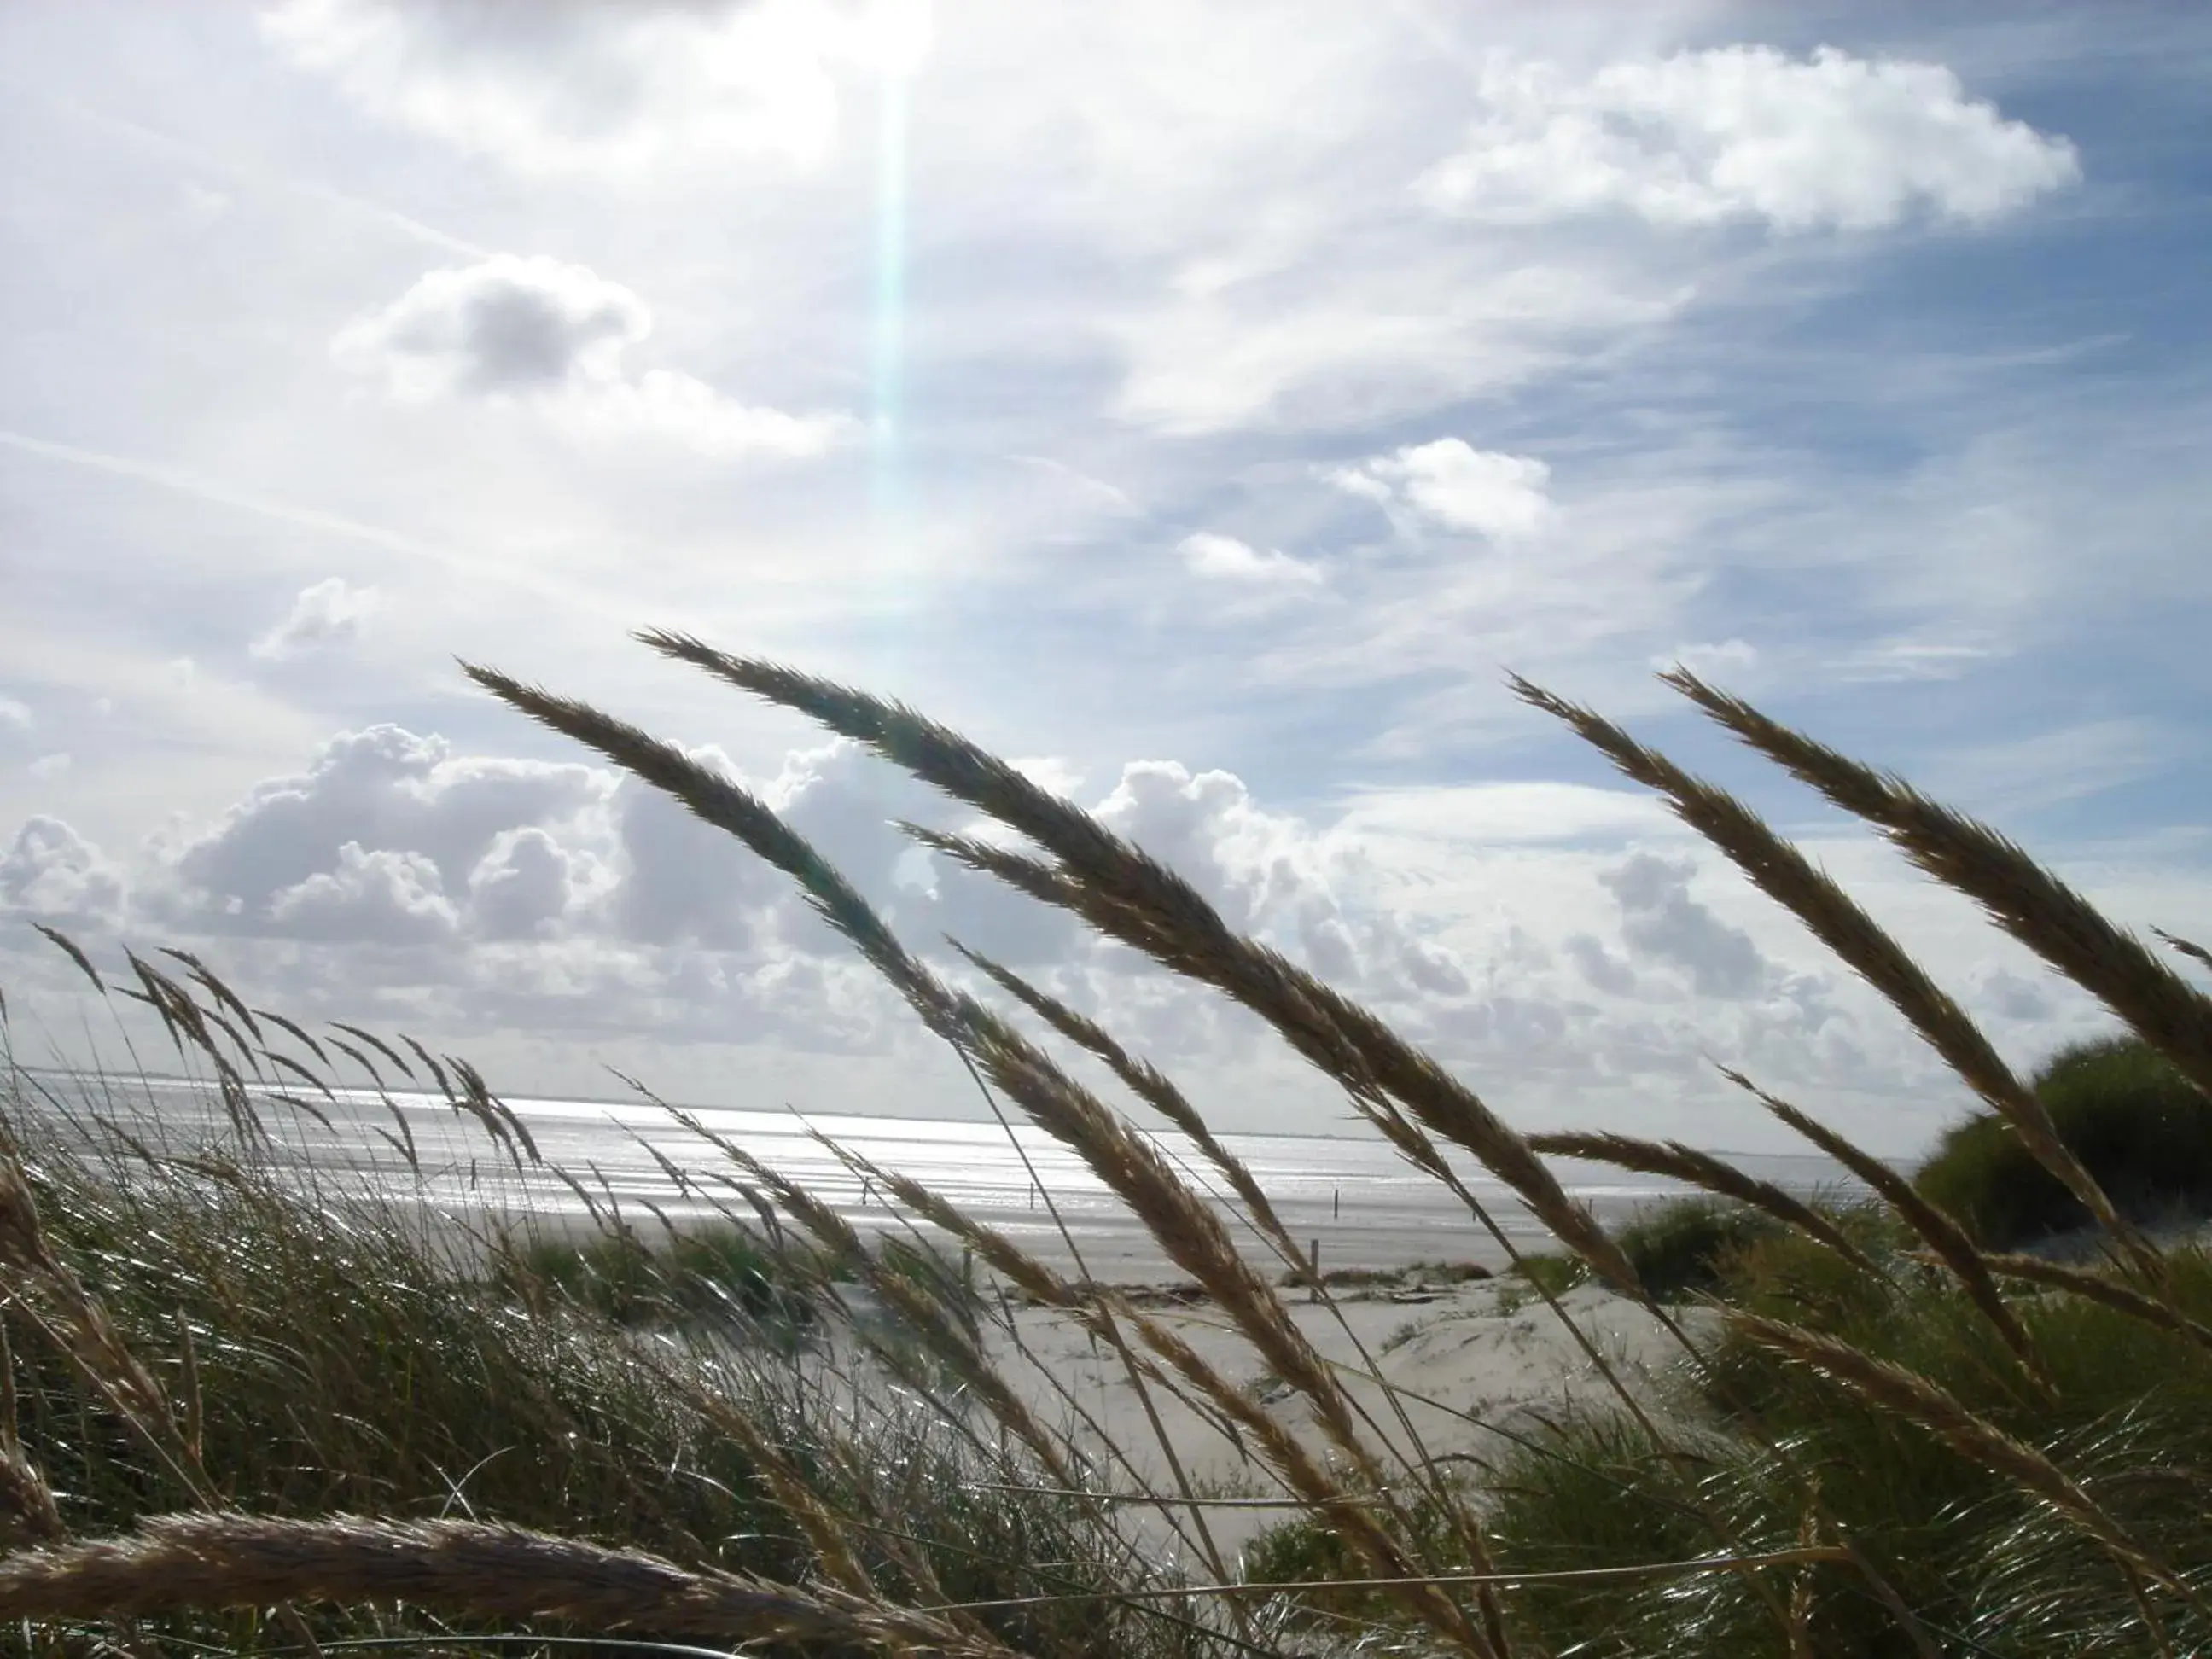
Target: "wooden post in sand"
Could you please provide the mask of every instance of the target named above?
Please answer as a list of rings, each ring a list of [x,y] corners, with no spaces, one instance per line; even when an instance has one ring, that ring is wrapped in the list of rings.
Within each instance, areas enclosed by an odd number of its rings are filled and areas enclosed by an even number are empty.
[[[1309,1277],[1310,1301],[1316,1302],[1320,1299],[1321,1284],[1321,1271],[1319,1267],[1320,1241],[1317,1237],[1310,1240],[1309,1260]]]

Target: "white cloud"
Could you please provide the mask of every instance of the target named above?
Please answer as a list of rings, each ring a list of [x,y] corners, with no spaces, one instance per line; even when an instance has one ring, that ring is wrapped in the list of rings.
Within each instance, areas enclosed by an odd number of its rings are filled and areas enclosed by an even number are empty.
[[[1672,652],[1650,658],[1652,667],[1663,671],[1680,665],[1705,678],[1748,672],[1756,666],[1760,656],[1755,647],[1739,637],[1732,637],[1718,642],[1687,642],[1678,647]]]
[[[544,936],[554,931],[577,896],[590,886],[589,875],[578,859],[544,829],[533,825],[501,832],[471,875],[469,908],[478,932],[483,938],[505,940]]]
[[[1400,1003],[1468,994],[1470,983],[1466,967],[1454,952],[1422,936],[1405,918],[1366,895],[1364,863],[1353,842],[1323,833],[1297,817],[1263,810],[1238,776],[1218,769],[1194,773],[1176,762],[1149,761],[1127,763],[1115,788],[1094,809],[1099,819],[1182,874],[1218,906],[1232,926],[1267,939],[1307,963],[1318,974],[1354,994]]]
[[[2076,988],[2047,973],[2033,978],[2002,967],[1984,963],[1973,974],[1967,1000],[1976,1007],[2007,1021],[2036,1024],[2047,1029],[2060,1012],[2062,999],[2071,1000]]]
[[[454,905],[445,896],[437,865],[422,854],[381,849],[366,853],[358,842],[348,841],[338,848],[337,864],[274,895],[267,912],[276,931],[302,940],[420,945],[448,940],[459,932],[461,920]]]
[[[653,368],[633,381],[617,380],[593,386],[586,396],[572,394],[550,405],[554,417],[563,428],[581,437],[635,435],[666,441],[710,457],[732,459],[752,455],[807,458],[822,454],[859,429],[852,418],[835,412],[795,415],[772,408],[745,404],[726,397],[688,374]]]
[[[1318,251],[1255,293],[1170,294],[1159,307],[1109,326],[1127,353],[1127,373],[1110,406],[1119,419],[1175,434],[1194,434],[1261,425],[1354,428],[1529,382],[1599,339],[1666,318],[1686,301],[1690,291],[1585,258],[1568,262],[1525,252],[1472,258],[1462,251],[1419,246],[1391,268],[1377,268],[1358,252],[1360,216],[1345,208],[1341,246]]]
[[[378,602],[374,587],[352,587],[342,578],[333,576],[308,586],[297,595],[287,615],[251,644],[248,654],[264,660],[281,660],[359,637],[365,621]]]
[[[1691,861],[1638,852],[1599,878],[1619,902],[1623,917],[1623,937],[1633,951],[1686,970],[1696,992],[1703,996],[1741,1000],[1756,995],[1769,981],[1768,965],[1749,934],[1721,921],[1712,911],[1691,896],[1687,888],[1697,866]]]
[[[16,699],[0,695],[0,729],[24,732],[30,731],[35,723],[33,711],[27,704]]]
[[[1009,461],[1059,485],[1086,513],[1116,518],[1142,517],[1143,510],[1127,491],[1108,481],[1092,477],[1052,457],[1017,453],[1007,456]]]
[[[1990,738],[1962,748],[1947,748],[1929,754],[1916,770],[1938,797],[1980,813],[2011,816],[2080,799],[2185,765],[2196,743],[2197,732],[2144,716],[2086,720],[2044,727],[2028,735],[2007,738]]]
[[[619,379],[623,348],[643,340],[653,328],[652,311],[634,292],[582,266],[544,258],[501,254],[470,266],[442,268],[426,273],[397,300],[346,325],[331,343],[333,360],[348,373],[381,379],[392,397],[410,401],[467,394],[530,393]]]
[[[1954,680],[1970,673],[2002,653],[1999,647],[1985,640],[1930,638],[1922,635],[1881,639],[1856,646],[1828,659],[1820,666],[1843,683],[1885,683]]]
[[[633,436],[659,439],[719,458],[752,454],[805,457],[820,454],[854,428],[849,417],[835,414],[795,415],[740,404],[686,374],[657,368],[630,376],[623,359],[653,331],[652,311],[635,292],[583,266],[544,258],[501,254],[471,265],[430,270],[394,301],[348,322],[331,340],[331,359],[343,372],[380,382],[391,398],[405,403],[471,397],[521,401],[543,410],[563,430],[583,439]]]
[[[1330,473],[1331,481],[1346,491],[1444,526],[1500,540],[1529,537],[1547,526],[1555,510],[1547,491],[1551,472],[1547,464],[1534,458],[1476,449],[1458,438],[1446,438],[1401,449]]]
[[[655,164],[767,155],[802,167],[818,164],[830,151],[838,133],[840,74],[908,71],[928,48],[927,9],[910,3],[848,7],[808,0],[726,0],[609,6],[562,0],[517,5],[483,0],[420,6],[374,0],[288,0],[264,19],[270,38],[301,67],[331,76],[350,100],[370,113],[526,172],[633,173]]]
[[[1322,572],[1312,564],[1274,550],[1263,552],[1237,538],[1202,531],[1186,537],[1176,549],[1189,570],[1201,577],[1250,584],[1310,586],[1322,583]]]
[[[70,770],[72,761],[70,754],[65,751],[46,754],[32,761],[26,769],[32,778],[43,781],[52,781],[64,775]]]
[[[1338,824],[1339,830],[1364,839],[1490,845],[1668,836],[1679,830],[1665,807],[1650,793],[1543,781],[1362,790],[1352,794]]]
[[[52,923],[107,924],[118,918],[125,891],[120,873],[96,847],[61,820],[42,815],[31,817],[21,826],[12,843],[0,853],[0,908]]]
[[[188,181],[181,188],[181,216],[193,227],[202,228],[215,223],[230,211],[234,201],[228,192],[197,182]]]
[[[2071,143],[2002,117],[1990,103],[1968,98],[1955,73],[1942,64],[1861,58],[1827,46],[1800,62],[1764,46],[1734,46],[1646,61],[1615,63],[1580,78],[1549,64],[1492,60],[1480,79],[1483,112],[1463,149],[1430,169],[1416,185],[1420,198],[1437,211],[1490,223],[1530,224],[1601,211],[1624,211],[1660,226],[1689,227],[1750,219],[1780,232],[1879,229],[1919,213],[1971,222],[1990,222],[2080,178],[2079,157]]]
[[[348,922],[382,929],[397,915],[416,927],[460,905],[482,861],[495,854],[501,834],[529,824],[556,829],[602,807],[614,789],[611,777],[580,764],[455,757],[443,739],[386,725],[331,738],[303,772],[264,780],[203,833],[155,848],[161,879],[142,895],[156,920],[212,932],[279,935],[304,931],[325,939]]]
[[[1055,756],[1009,757],[1008,763],[1030,781],[1052,793],[1066,799],[1073,799],[1085,780],[1083,772],[1066,757]]]
[[[1636,994],[1639,981],[1632,966],[1611,952],[1599,939],[1590,933],[1575,933],[1562,941],[1562,948],[1582,975],[1595,988],[1616,997],[1631,997]]]

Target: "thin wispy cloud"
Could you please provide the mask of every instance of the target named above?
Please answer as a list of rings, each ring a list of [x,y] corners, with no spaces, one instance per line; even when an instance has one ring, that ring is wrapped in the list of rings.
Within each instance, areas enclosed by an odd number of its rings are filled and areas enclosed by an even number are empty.
[[[1323,580],[1322,573],[1312,565],[1276,550],[1259,550],[1235,538],[1209,532],[1194,532],[1177,544],[1177,552],[1191,572],[1202,578],[1243,585],[1300,587],[1317,586]]]

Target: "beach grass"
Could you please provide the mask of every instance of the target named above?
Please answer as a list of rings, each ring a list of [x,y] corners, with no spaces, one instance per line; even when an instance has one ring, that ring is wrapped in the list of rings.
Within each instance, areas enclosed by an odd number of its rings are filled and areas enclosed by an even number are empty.
[[[2116,1039],[2021,1078],[1952,1000],[1847,895],[1735,801],[1587,710],[1520,684],[1680,816],[1889,1000],[1987,1108],[1909,1185],[1808,1114],[1735,1079],[1870,1187],[1864,1201],[1808,1200],[1682,1144],[1639,1141],[1611,1125],[1534,1139],[1386,1023],[1227,921],[1188,883],[1004,762],[897,704],[669,634],[647,642],[747,693],[801,710],[1026,839],[915,836],[1248,1008],[1342,1091],[1372,1131],[1467,1206],[1468,1231],[1510,1263],[1492,1296],[1556,1329],[1578,1382],[1571,1400],[1436,1444],[1437,1401],[1393,1380],[1382,1354],[1419,1348],[1420,1327],[1368,1343],[1339,1298],[1370,1287],[1310,1274],[1258,1184],[1163,1073],[1019,975],[971,955],[953,969],[915,955],[815,849],[742,788],[622,720],[484,669],[479,684],[671,796],[781,871],[973,1070],[994,1105],[1062,1141],[1144,1225],[1191,1294],[1161,1304],[1063,1273],[923,1186],[848,1157],[914,1230],[871,1247],[834,1206],[680,1113],[732,1195],[709,1219],[647,1223],[562,1171],[590,1224],[552,1237],[529,1215],[429,1213],[427,1149],[395,1110],[392,1145],[425,1185],[355,1182],[284,1162],[282,1115],[360,1074],[443,1095],[475,1158],[541,1165],[527,1128],[465,1061],[350,1024],[317,1035],[248,1004],[196,957],[105,963],[54,933],[98,995],[143,1005],[219,1109],[197,1143],[162,1144],[117,1102],[72,1106],[9,1050],[0,1162],[0,1618],[17,1644],[267,1653],[368,1638],[478,1653],[522,1631],[764,1651],[978,1654],[2180,1654],[2212,1648],[2212,1258],[2152,1224],[2200,1213],[2209,1188],[2166,1149],[2203,1133],[2212,1071],[2212,999],[2002,837],[1678,672],[1668,679],[1735,736],[1880,831],[2112,1010]],[[1598,1158],[1695,1189],[1613,1236],[1559,1182],[1548,1157]],[[1028,1342],[1017,1305],[1080,1334],[1137,1407],[1111,1433]],[[1668,1334],[1674,1361],[1656,1382],[1629,1367],[1591,1316],[1609,1301]],[[1553,1231],[1556,1251],[1525,1252],[1454,1170],[1469,1158]],[[1243,1449],[1236,1483],[1188,1468],[1169,1424],[1197,1417]],[[1113,1099],[1155,1112],[1218,1176],[1235,1225]],[[2057,1263],[2016,1249],[2086,1225],[2102,1249]],[[1089,1056],[1094,1083],[1025,1033],[1032,1019]],[[1224,1542],[1246,1504],[1289,1516]]]

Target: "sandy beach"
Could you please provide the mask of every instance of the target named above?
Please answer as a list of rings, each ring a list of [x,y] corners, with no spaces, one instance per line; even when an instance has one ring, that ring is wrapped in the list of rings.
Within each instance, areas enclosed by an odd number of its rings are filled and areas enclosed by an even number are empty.
[[[1375,1425],[1369,1440],[1388,1468],[1440,1457],[1489,1459],[1569,1409],[1619,1410],[1618,1399],[1580,1345],[1523,1280],[1510,1277],[1442,1283],[1410,1274],[1402,1282],[1336,1290],[1322,1304],[1300,1289],[1283,1292],[1293,1318]],[[1100,1490],[1176,1492],[1171,1464],[1119,1356],[1060,1310],[1013,1306],[1011,1331],[987,1326],[987,1349],[1025,1404],[1049,1426],[1066,1425],[1073,1443],[1102,1455]],[[1154,1389],[1152,1399],[1174,1457],[1200,1492],[1247,1500],[1206,1514],[1216,1539],[1231,1556],[1261,1530],[1297,1511],[1297,1504],[1262,1504],[1282,1495],[1267,1470],[1212,1420]],[[1304,1398],[1274,1377],[1218,1309],[1163,1285],[1133,1289],[1142,1311],[1182,1339],[1326,1463],[1333,1451]],[[1594,1284],[1569,1291],[1561,1302],[1595,1351],[1641,1401],[1657,1405],[1664,1377],[1684,1360],[1680,1346],[1642,1306]],[[1166,1534],[1164,1522],[1137,1522],[1139,1532]],[[1119,1447],[1127,1463],[1111,1461],[1107,1444]],[[1692,1310],[1686,1322],[1694,1332],[1703,1321]]]

